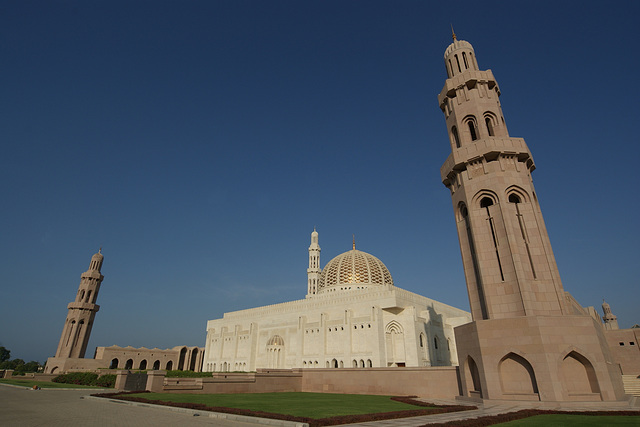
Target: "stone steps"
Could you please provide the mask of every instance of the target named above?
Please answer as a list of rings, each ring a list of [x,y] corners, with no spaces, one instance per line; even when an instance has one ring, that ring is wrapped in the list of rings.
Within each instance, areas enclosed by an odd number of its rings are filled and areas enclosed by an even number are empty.
[[[622,375],[623,383],[626,394],[629,394],[635,396],[640,396],[640,377],[633,375]]]

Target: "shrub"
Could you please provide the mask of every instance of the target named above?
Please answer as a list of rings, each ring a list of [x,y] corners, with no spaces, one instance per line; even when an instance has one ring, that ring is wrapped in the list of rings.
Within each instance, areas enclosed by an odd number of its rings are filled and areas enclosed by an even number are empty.
[[[187,378],[211,377],[212,377],[212,372],[196,372],[189,370],[184,371],[178,370],[168,370],[166,376],[166,377]]]
[[[99,377],[95,380],[94,385],[101,387],[108,388],[113,388],[115,385],[116,375],[114,374],[106,374]]]
[[[62,374],[52,379],[52,382],[81,385],[93,385],[93,382],[98,378],[98,374],[87,372],[70,372],[72,373]]]
[[[59,375],[52,379],[52,382],[71,384],[103,387],[108,388],[114,388],[116,376],[115,374],[106,374],[99,377],[98,374],[89,372],[73,372]]]

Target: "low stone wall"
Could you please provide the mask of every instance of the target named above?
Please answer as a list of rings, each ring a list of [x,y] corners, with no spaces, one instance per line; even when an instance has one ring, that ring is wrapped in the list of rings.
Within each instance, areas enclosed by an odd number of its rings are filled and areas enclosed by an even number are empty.
[[[459,391],[456,367],[426,367],[424,368],[399,368],[339,369],[311,369],[303,370],[301,391],[308,392],[391,395],[415,395],[426,398],[433,398],[452,399],[459,395]]]
[[[452,399],[460,395],[456,367],[426,367],[424,368],[375,368],[363,369],[359,368],[327,369],[260,370],[254,373],[214,373],[212,377],[194,378],[165,378],[165,371],[149,371],[146,390],[157,392],[217,394],[215,393],[245,393],[290,392],[298,391],[307,392],[394,395],[415,395],[427,398]],[[127,371],[118,371],[116,389],[125,389]]]
[[[14,376],[11,378],[16,379],[34,380],[36,381],[51,382],[53,378],[54,378],[59,375],[55,374],[54,374],[32,373],[25,373],[24,376]]]
[[[0,370],[0,378],[12,379],[35,380],[35,381],[52,382],[50,381],[58,375],[56,374],[31,373],[26,373],[23,375],[14,375],[14,370]]]
[[[255,373],[214,373],[213,377],[195,378],[164,378],[163,391],[175,393],[202,393],[206,394],[227,393],[255,393],[278,392],[286,392],[301,391],[302,387],[302,373],[289,370],[272,370],[264,371],[260,370]]]

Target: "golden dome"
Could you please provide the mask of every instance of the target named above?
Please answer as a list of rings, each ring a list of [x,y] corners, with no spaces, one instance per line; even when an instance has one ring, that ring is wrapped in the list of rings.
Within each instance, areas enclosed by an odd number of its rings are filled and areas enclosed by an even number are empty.
[[[366,289],[372,286],[393,286],[393,280],[389,271],[385,265],[376,257],[367,253],[354,249],[334,257],[324,268],[321,274],[318,287],[318,293],[329,291],[341,290],[346,291],[351,290]]]

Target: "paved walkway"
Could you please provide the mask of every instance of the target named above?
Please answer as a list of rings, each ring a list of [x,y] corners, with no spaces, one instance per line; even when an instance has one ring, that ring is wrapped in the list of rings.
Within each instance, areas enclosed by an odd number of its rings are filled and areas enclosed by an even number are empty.
[[[193,413],[177,412],[160,407],[138,406],[115,403],[111,400],[85,397],[96,390],[43,389],[35,391],[20,387],[10,387],[6,385],[0,385],[0,427],[28,427],[45,426],[49,427],[90,426],[104,427],[187,426],[256,427],[256,422],[251,423],[201,416],[194,416]]]

